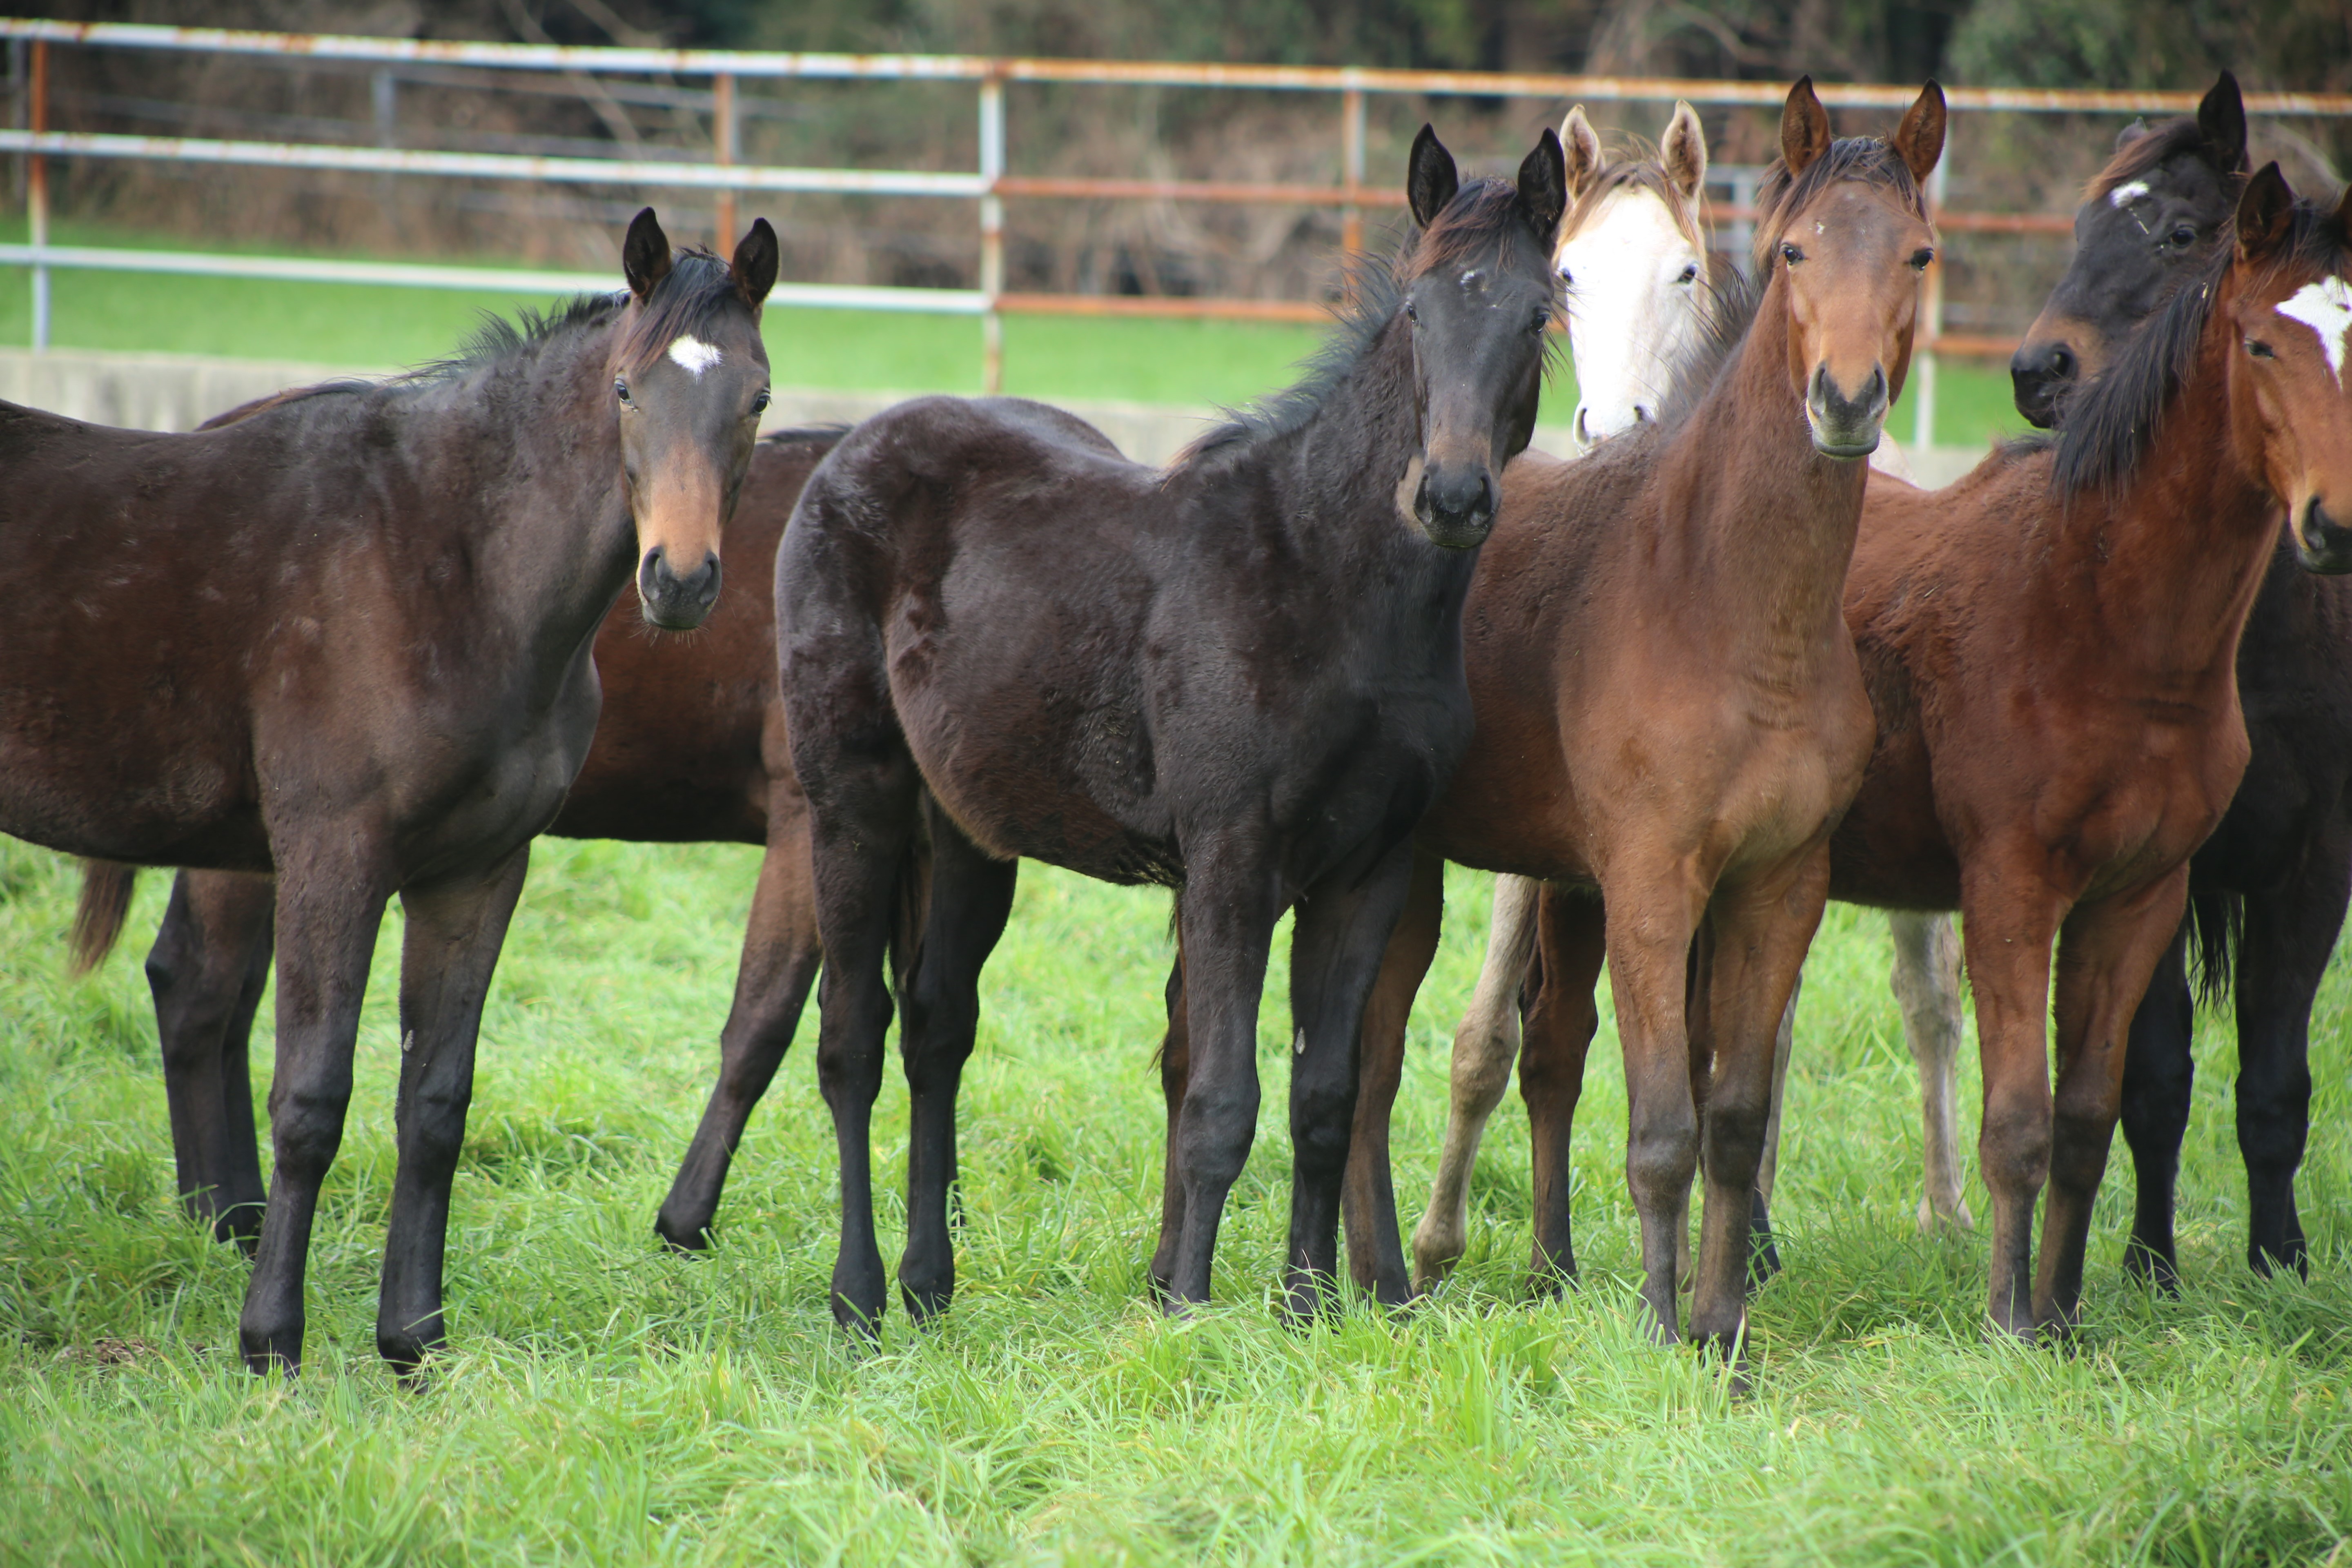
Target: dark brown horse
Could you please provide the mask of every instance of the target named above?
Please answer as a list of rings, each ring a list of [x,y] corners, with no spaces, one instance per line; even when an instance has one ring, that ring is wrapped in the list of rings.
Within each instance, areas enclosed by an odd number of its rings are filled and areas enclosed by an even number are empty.
[[[1879,725],[1869,776],[1833,840],[1832,896],[1882,907],[1960,910],[1985,1078],[1979,1157],[1994,1205],[1990,1310],[1995,1325],[2019,1336],[2068,1328],[2077,1310],[2090,1212],[2120,1103],[2127,1028],[2182,915],[2189,859],[2229,805],[2249,753],[2234,672],[2239,635],[2268,565],[2283,511],[2308,563],[2341,567],[2339,516],[2352,495],[2352,398],[2336,374],[2352,310],[2352,201],[2330,214],[2295,204],[2273,164],[2252,179],[2237,212],[2236,239],[2159,310],[2104,376],[2072,401],[2057,440],[2011,447],[1940,493],[1874,477],[1845,599]],[[1539,977],[1548,993],[1574,948],[1553,934],[1577,912],[1547,894]],[[1551,1024],[1581,996],[1573,987],[1566,1003],[1539,999],[1528,1021],[1579,1054],[1585,1029]],[[1567,1136],[1547,1096],[1529,1094],[1539,1148]],[[2032,1269],[2032,1214],[2044,1183],[2052,1189],[2038,1274]],[[1545,1194],[1538,1227],[1565,1223],[1565,1188]],[[2054,1098],[2047,1041],[2054,994],[2058,1061]]]
[[[776,544],[808,473],[839,437],[839,431],[783,431],[761,440],[728,530],[728,553],[739,579],[691,639],[647,637],[635,598],[625,595],[607,616],[593,649],[604,700],[593,745],[549,832],[551,836],[657,842],[731,842],[766,845],[721,1047],[721,1068],[701,1125],[656,1226],[667,1241],[690,1250],[704,1246],[730,1158],[749,1115],[783,1058],[819,964],[803,798],[792,769],[775,677],[772,571]],[[156,1005],[180,1194],[190,1214],[249,1248],[259,1234],[264,1193],[254,1134],[247,1049],[251,1024],[268,973],[274,890],[268,877],[183,870],[145,968]],[[91,864],[77,925],[77,969],[95,963],[117,931],[131,887],[130,868]],[[227,424],[254,410],[242,408],[212,423]]]
[[[929,847],[928,912],[898,954],[902,1040],[913,1103],[904,1296],[919,1320],[946,1306],[954,1286],[945,1195],[955,1173],[953,1098],[977,1020],[977,977],[1006,917],[1022,854],[1117,882],[1173,885],[1197,1044],[1177,1141],[1184,1212],[1168,1293],[1172,1310],[1205,1300],[1223,1201],[1247,1157],[1257,1111],[1256,1012],[1275,921],[1294,905],[1290,1308],[1311,1310],[1332,1273],[1363,1003],[1410,879],[1409,835],[1470,738],[1461,662],[1461,602],[1499,496],[1501,467],[1528,441],[1558,290],[1549,249],[1564,201],[1562,152],[1548,132],[1512,183],[1458,184],[1453,161],[1425,127],[1412,151],[1407,193],[1418,228],[1391,268],[1358,277],[1344,331],[1314,375],[1264,413],[1213,431],[1166,472],[1128,463],[1089,426],[1034,403],[929,399],[900,405],[853,431],[811,478],[778,559],[779,651],[797,766],[811,803],[823,973],[818,1072],[840,1144],[844,1226],[832,1296],[837,1320],[870,1330],[885,1310],[885,1278],[873,1231],[868,1124],[892,1004],[884,972],[921,846]]]
[[[633,578],[654,625],[694,626],[719,595],[719,534],[747,469],[769,376],[756,314],[776,271],[774,235],[759,222],[729,265],[704,254],[676,258],[649,210],[633,225],[623,252],[628,294],[582,300],[547,321],[489,332],[464,357],[398,384],[312,388],[214,431],[173,437],[110,430],[0,405],[0,579],[19,607],[0,627],[0,828],[68,852],[107,860],[274,874],[278,976],[273,1184],[239,1331],[249,1366],[299,1365],[303,1329],[302,1279],[319,1188],[340,1142],[361,999],[383,903],[397,892],[405,909],[398,1166],[377,1322],[380,1352],[406,1369],[440,1340],[443,1241],[483,998],[526,865],[528,840],[552,818],[590,744],[599,700],[590,645],[616,595]]]

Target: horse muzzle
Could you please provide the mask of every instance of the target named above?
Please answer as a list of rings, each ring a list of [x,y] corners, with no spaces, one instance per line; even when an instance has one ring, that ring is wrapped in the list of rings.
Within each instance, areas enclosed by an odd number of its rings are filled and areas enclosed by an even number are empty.
[[[1823,365],[1817,367],[1811,380],[1805,407],[1815,449],[1823,456],[1843,462],[1867,458],[1879,446],[1884,419],[1890,404],[1890,390],[1883,366],[1874,364],[1870,376],[1859,391],[1849,396]]]
[[[2038,428],[2051,428],[2056,421],[2059,399],[2075,384],[2082,367],[2071,346],[2063,339],[2024,342],[2013,354],[2011,364],[2014,404],[2021,415]]]
[[[1412,494],[1412,515],[1433,543],[1447,549],[1472,549],[1483,543],[1490,531],[1499,500],[1498,488],[1485,464],[1444,465],[1423,464]]]
[[[723,572],[719,555],[707,552],[698,569],[682,577],[672,568],[666,548],[657,545],[644,555],[635,579],[644,619],[662,630],[692,630],[703,623],[719,597]]]
[[[2304,569],[2315,574],[2333,575],[2352,572],[2352,526],[2336,521],[2315,494],[2297,509],[2289,520],[2297,559]]]

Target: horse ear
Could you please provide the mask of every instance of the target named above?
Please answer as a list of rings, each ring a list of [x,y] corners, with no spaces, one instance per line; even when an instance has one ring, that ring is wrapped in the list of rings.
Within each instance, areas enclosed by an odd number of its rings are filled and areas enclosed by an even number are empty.
[[[1947,111],[1945,97],[1939,84],[1930,79],[1903,119],[1892,143],[1916,182],[1924,185],[1940,158],[1947,134]]]
[[[1519,168],[1517,183],[1519,199],[1540,241],[1548,247],[1552,245],[1567,204],[1565,155],[1559,139],[1548,126]]]
[[[2150,130],[2144,117],[2135,119],[2119,132],[2114,149],[2118,152],[2150,133]]]
[[[2287,237],[2291,225],[2294,195],[2274,161],[2252,176],[2242,196],[2236,214],[2236,252],[2241,263],[2259,262],[2273,255]]]
[[[630,290],[641,301],[645,300],[672,268],[671,245],[658,223],[654,209],[648,206],[638,213],[628,229],[623,247],[624,270]]]
[[[1441,144],[1431,125],[1425,123],[1414,141],[1410,153],[1407,189],[1409,205],[1417,226],[1429,226],[1453,199],[1459,188],[1458,172],[1453,155]]]
[[[1580,200],[1605,167],[1606,160],[1601,142],[1580,104],[1571,108],[1559,133],[1564,147],[1567,192],[1572,200]]]
[[[2225,173],[2242,173],[2248,166],[2248,128],[2242,93],[2234,75],[2224,68],[2199,105],[2197,121],[2216,167]]]
[[[739,297],[755,315],[776,280],[779,266],[779,244],[773,229],[764,217],[757,217],[736,249],[730,269]]]
[[[1827,151],[1832,139],[1829,119],[1808,75],[1800,79],[1790,90],[1785,105],[1780,135],[1782,161],[1792,179]]]
[[[1704,130],[1695,109],[1686,101],[1678,100],[1661,142],[1664,166],[1671,182],[1687,201],[1696,202],[1705,183],[1707,156]]]

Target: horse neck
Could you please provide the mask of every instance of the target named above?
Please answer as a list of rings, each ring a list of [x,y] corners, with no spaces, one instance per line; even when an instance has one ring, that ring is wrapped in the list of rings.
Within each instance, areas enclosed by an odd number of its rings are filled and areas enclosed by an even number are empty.
[[[2055,599],[2048,612],[2077,633],[2074,641],[2103,660],[2131,655],[2147,671],[2169,677],[2232,680],[2238,640],[2273,553],[2282,510],[2259,474],[2241,461],[2231,444],[2227,380],[2228,333],[2208,329],[2190,374],[2183,378],[2135,472],[2116,493],[2077,493],[2059,517],[2053,570],[2042,579]]]
[[[486,637],[516,660],[516,674],[538,680],[557,679],[594,631],[626,581],[634,560],[635,530],[624,487],[618,423],[613,409],[609,362],[614,331],[586,329],[560,332],[514,357],[473,371],[446,391],[449,440],[476,506],[447,521],[464,532],[479,594],[468,611]]]
[[[1661,475],[1657,584],[1672,614],[1703,622],[1704,643],[1767,686],[1798,685],[1839,642],[1843,584],[1853,555],[1866,484],[1866,463],[1827,458],[1816,452],[1801,400],[1790,384],[1786,288],[1776,275],[1735,358],[1675,437]]]

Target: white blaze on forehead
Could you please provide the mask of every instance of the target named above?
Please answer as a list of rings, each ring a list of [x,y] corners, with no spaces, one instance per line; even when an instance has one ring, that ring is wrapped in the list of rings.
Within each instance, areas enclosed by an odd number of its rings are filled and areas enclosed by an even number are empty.
[[[2112,189],[2108,198],[2112,205],[2117,208],[2123,208],[2151,195],[2151,188],[2146,182],[2135,180],[2119,184]]]
[[[2334,377],[2341,388],[2347,334],[2352,334],[2352,289],[2342,278],[2331,276],[2305,286],[2275,308],[2279,314],[2306,325],[2317,335]]]
[[[719,363],[723,356],[721,351],[689,335],[681,335],[669,345],[667,356],[698,379],[707,370]]]

